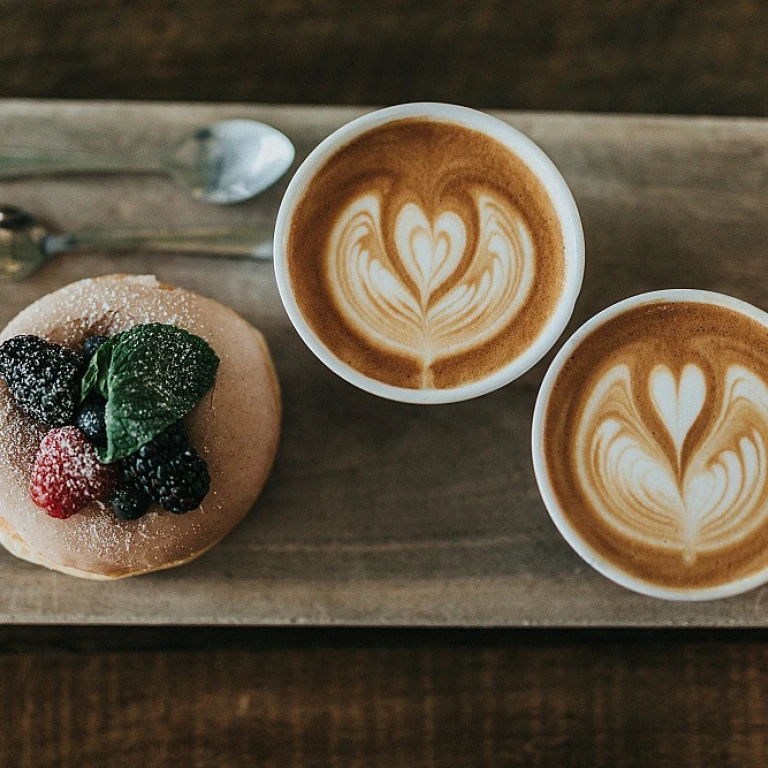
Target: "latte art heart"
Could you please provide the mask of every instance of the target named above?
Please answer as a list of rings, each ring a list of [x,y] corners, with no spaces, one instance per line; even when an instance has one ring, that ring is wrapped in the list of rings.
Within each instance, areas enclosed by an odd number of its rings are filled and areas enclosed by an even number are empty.
[[[529,295],[535,276],[534,245],[524,220],[515,209],[488,194],[474,194],[480,231],[475,247],[468,253],[467,226],[457,213],[446,209],[431,220],[416,203],[406,203],[397,213],[394,230],[394,250],[388,249],[382,227],[380,198],[372,192],[353,201],[342,213],[332,231],[327,253],[329,284],[338,308],[352,328],[381,347],[410,357],[421,363],[423,388],[432,386],[430,367],[436,360],[474,350],[493,338],[515,318]]]
[[[704,292],[683,290],[653,293],[618,304],[592,320],[555,364],[547,393],[546,382],[536,407],[534,453],[537,477],[550,513],[566,539],[598,570],[623,585],[651,595],[677,599],[707,599],[733,594],[768,580],[768,315],[732,298]]]
[[[346,373],[368,380],[364,389],[383,384],[402,390],[425,390],[419,393],[390,393],[417,401],[451,399],[448,391],[485,381],[527,356],[551,327],[566,294],[580,277],[581,252],[578,243],[571,262],[566,259],[566,234],[551,195],[536,172],[502,141],[455,122],[410,117],[375,126],[340,146],[311,177],[292,215],[286,250],[290,287],[309,336],[319,341]]]
[[[707,401],[715,395],[700,367],[689,362],[676,377],[664,363],[652,368],[648,383],[635,380],[628,365],[615,365],[600,377],[587,400],[576,433],[576,475],[589,502],[605,524],[640,544],[679,553],[684,563],[692,565],[700,554],[721,550],[746,539],[767,520],[766,487],[768,480],[768,388],[759,375],[740,365],[730,365],[725,370],[720,403],[715,405],[715,418],[687,453],[682,450]],[[637,404],[636,388],[646,385],[656,413],[675,450],[671,455]]]
[[[668,430],[676,448],[678,461],[688,432],[703,408],[706,397],[706,383],[703,373],[698,366],[690,364],[683,368],[679,381],[675,381],[674,374],[666,365],[656,366],[650,375],[649,386],[651,399],[656,410]]]

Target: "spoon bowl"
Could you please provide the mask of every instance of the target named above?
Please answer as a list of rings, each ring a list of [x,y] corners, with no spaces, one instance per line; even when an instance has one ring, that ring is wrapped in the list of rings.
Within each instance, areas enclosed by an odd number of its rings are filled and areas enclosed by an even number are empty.
[[[246,200],[258,194],[276,182],[292,164],[296,153],[293,145],[283,133],[266,124],[250,120],[227,120],[214,123],[181,142],[166,164],[168,169],[179,185],[186,187],[195,198],[214,204],[231,204]]]
[[[244,201],[258,194],[277,181],[290,168],[295,156],[295,149],[289,138],[272,126],[254,120],[235,119],[216,122],[195,131],[170,149],[162,149],[152,158],[129,155],[102,155],[88,153],[0,148],[0,179],[75,173],[131,173],[168,175],[182,188],[198,200],[215,204],[230,204]]]
[[[40,242],[47,232],[30,215],[19,209],[8,206],[0,206],[0,280],[21,280],[31,275],[43,266],[49,258],[40,247]]]

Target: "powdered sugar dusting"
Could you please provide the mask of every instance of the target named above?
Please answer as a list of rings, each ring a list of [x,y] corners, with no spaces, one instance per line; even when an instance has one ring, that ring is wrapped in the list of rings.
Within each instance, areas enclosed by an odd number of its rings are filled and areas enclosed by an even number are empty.
[[[36,505],[46,510],[51,517],[67,518],[76,513],[92,502],[105,497],[119,480],[119,470],[114,466],[101,464],[94,447],[77,427],[66,427],[50,431],[42,441],[36,456],[30,482],[30,495]]]
[[[39,445],[46,431],[17,409],[8,390],[0,378],[0,436],[0,463],[11,473],[13,482],[9,483],[7,490],[17,490],[17,496],[28,495],[28,481]]]
[[[102,503],[92,503],[65,523],[50,518],[31,502],[29,484],[35,453],[45,433],[16,410],[0,381],[0,517],[32,553],[37,553],[46,561],[77,570],[113,576],[149,570],[185,560],[221,538],[248,511],[266,479],[275,452],[279,431],[280,407],[267,354],[254,330],[234,313],[219,304],[183,290],[163,288],[153,277],[113,276],[79,282],[50,295],[23,311],[0,335],[0,341],[21,334],[34,334],[79,351],[88,335],[113,335],[138,325],[161,322],[178,326],[208,341],[222,360],[215,386],[202,400],[184,423],[191,442],[208,462],[212,487],[203,507],[180,517],[154,508],[138,521],[121,521]]]
[[[38,303],[25,310],[25,320],[33,326],[29,332],[73,349],[80,349],[85,338],[96,335],[110,336],[134,326],[158,322],[158,314],[163,317],[162,322],[184,328],[194,325],[200,317],[200,313],[189,299],[190,294],[179,289],[162,289],[154,277],[127,277],[111,284],[99,279],[82,281],[71,286],[60,294],[61,312],[53,317],[49,306]],[[169,312],[168,293],[173,294],[173,308]],[[78,306],[77,314],[67,310],[67,304]],[[132,295],[141,296],[141,303],[131,303]],[[99,290],[92,290],[98,284]]]

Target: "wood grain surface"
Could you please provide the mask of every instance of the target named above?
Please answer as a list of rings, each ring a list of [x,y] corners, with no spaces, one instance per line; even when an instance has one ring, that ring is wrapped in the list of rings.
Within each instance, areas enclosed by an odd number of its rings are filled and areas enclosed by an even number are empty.
[[[8,622],[438,625],[765,625],[768,621],[768,587],[731,600],[680,605],[642,597],[615,586],[585,565],[558,536],[539,498],[531,467],[529,437],[533,402],[547,361],[507,388],[472,402],[429,408],[391,403],[355,390],[325,369],[300,342],[280,306],[270,265],[179,256],[64,256],[27,283],[0,286],[0,322],[39,296],[74,279],[115,271],[154,272],[164,281],[204,292],[230,305],[264,330],[274,354],[285,400],[285,427],[277,464],[264,495],[247,521],[209,554],[182,569],[112,584],[86,584],[0,555],[0,620]],[[570,331],[607,304],[644,290],[685,286],[720,290],[761,306],[768,306],[768,284],[764,278],[768,233],[763,219],[768,199],[768,123],[760,120],[672,119],[507,113],[502,116],[532,136],[549,152],[571,185],[583,218],[587,243],[587,273]],[[144,153],[217,116],[253,116],[276,124],[296,141],[300,158],[326,134],[360,111],[335,109],[6,102],[0,106],[0,132],[9,144]],[[0,187],[0,199],[20,205],[62,227],[271,220],[280,197],[280,186],[249,204],[225,210],[202,206],[183,197],[166,180],[100,177],[7,182]]]
[[[765,766],[767,759],[766,635],[758,630],[732,632],[594,631],[439,632],[278,630],[216,629],[2,627],[0,639],[0,764],[10,766],[254,765],[390,765]],[[760,0],[538,0],[535,4],[518,0],[240,0],[0,0],[0,96],[116,99],[125,98],[364,104],[438,98],[482,107],[751,115],[768,116],[768,5]],[[760,302],[759,223],[766,206],[744,202],[764,178],[765,158],[752,137],[728,161],[725,136],[718,135],[715,166],[686,167],[686,178],[701,172],[705,195],[674,194],[674,175],[658,205],[684,212],[702,203],[728,224],[704,254],[747,254],[750,267],[740,280],[741,260],[725,268],[725,281]],[[179,210],[167,187],[132,185],[124,201],[110,197],[111,183],[100,181],[76,187],[48,181],[38,195],[22,184],[2,186],[3,198],[32,205],[59,225],[104,224],[172,206],[168,217],[198,220],[210,212],[190,206]],[[643,230],[632,216],[632,195],[638,195],[638,212],[650,211],[657,181],[650,174],[612,185],[599,168],[603,155],[596,143],[589,152],[605,194],[576,190],[583,212],[589,197],[588,244],[614,276],[628,269],[641,284],[640,266],[628,267],[611,249],[622,244],[621,235],[599,229],[616,211],[636,254],[664,242],[665,233],[683,242],[688,232],[669,232],[669,219],[649,217]],[[51,577],[42,590],[36,574],[22,565],[0,556],[0,595],[8,617],[42,616],[75,589],[82,589],[81,613],[90,598],[85,585]],[[44,111],[15,110],[17,139],[33,117],[37,136],[86,146],[74,106],[68,118],[46,127]],[[653,168],[662,180],[690,159],[681,137]],[[677,248],[661,246],[663,261],[645,281],[649,287],[672,284]],[[153,268],[150,258],[81,261],[78,275],[96,267]],[[55,267],[5,312],[57,285],[65,275]],[[622,169],[625,146],[617,134],[606,147],[611,174]],[[724,621],[742,622],[760,593],[731,604]],[[185,283],[185,261],[169,260],[167,274]],[[259,280],[254,274],[234,294],[248,301]],[[701,268],[696,235],[683,254]],[[652,142],[657,123],[642,123],[643,140]],[[735,190],[719,208],[717,186]],[[707,210],[682,217],[693,224],[708,218]],[[592,579],[587,603],[606,586]],[[712,269],[704,269],[702,284],[717,286]],[[558,162],[565,166],[570,152],[564,144]],[[241,215],[261,215],[261,206],[252,206]],[[730,165],[746,175],[730,181]],[[109,594],[94,604],[104,614]],[[312,569],[312,552],[302,558],[305,569]],[[331,531],[344,530],[348,514]],[[213,291],[200,277],[196,287]],[[352,549],[349,566],[359,569]]]
[[[492,632],[322,632],[296,629],[289,637],[284,632],[185,630],[133,630],[115,629],[11,631],[0,632],[0,766],[11,768],[108,765],[112,768],[177,765],[225,768],[236,766],[586,766],[677,768],[681,766],[764,766],[768,760],[768,704],[763,671],[768,661],[766,634],[700,633]]]
[[[79,98],[182,99],[188,100],[360,104],[436,99],[494,108],[603,110],[607,111],[768,115],[768,5],[761,0],[611,0],[603,3],[592,0],[387,0],[239,0],[0,0],[0,96]]]

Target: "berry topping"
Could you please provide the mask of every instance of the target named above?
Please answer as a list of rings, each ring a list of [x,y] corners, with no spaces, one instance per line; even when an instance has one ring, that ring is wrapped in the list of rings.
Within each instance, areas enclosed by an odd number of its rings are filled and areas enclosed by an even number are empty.
[[[107,441],[106,422],[105,418],[106,402],[104,399],[92,396],[82,405],[77,415],[76,421],[76,425],[85,435],[91,442],[98,446],[107,446]]]
[[[98,459],[95,448],[76,427],[66,427],[50,431],[43,440],[37,453],[31,479],[30,490],[32,500],[52,517],[64,519],[69,518],[92,502],[106,497],[119,480],[119,470],[113,465],[103,465]]]
[[[188,442],[180,423],[176,423],[158,435],[123,462],[126,474],[149,495],[151,499],[170,512],[181,514],[197,509],[209,490],[210,478],[206,463]]]
[[[147,513],[152,501],[143,490],[132,482],[125,482],[118,486],[112,493],[109,498],[108,502],[116,516],[123,520],[135,520],[140,518]]]
[[[44,426],[55,427],[73,425],[80,396],[80,385],[83,367],[83,359],[78,353],[35,336],[26,335],[12,338],[0,345],[0,372],[17,406],[27,415]]]
[[[83,344],[83,349],[82,351],[86,361],[90,361],[93,356],[104,343],[108,341],[108,336],[98,335],[87,338]]]

